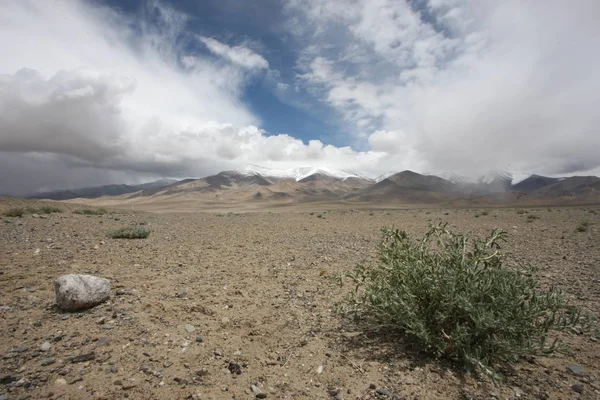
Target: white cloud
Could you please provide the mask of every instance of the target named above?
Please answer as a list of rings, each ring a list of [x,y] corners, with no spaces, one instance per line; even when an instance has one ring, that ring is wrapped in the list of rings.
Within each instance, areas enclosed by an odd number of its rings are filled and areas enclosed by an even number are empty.
[[[50,2],[27,0],[17,2],[0,2],[0,49],[5,56],[0,65],[0,169],[17,172],[0,175],[0,192],[26,193],[39,189],[52,189],[164,176],[200,176],[253,163],[269,167],[321,166],[353,170],[371,176],[394,170],[477,170],[501,168],[547,173],[600,168],[597,106],[600,89],[600,55],[591,47],[600,36],[600,4],[591,0],[572,2],[479,2],[467,0],[429,0],[426,10],[413,10],[406,2],[378,0],[369,1],[291,0],[286,8],[289,18],[282,23],[303,47],[297,52],[298,79],[287,84],[262,55],[245,46],[230,46],[208,37],[199,38],[211,52],[226,60],[186,51],[183,43],[198,36],[185,31],[188,17],[154,1],[146,13],[162,22],[150,26],[141,15],[131,19],[91,2],[62,0]],[[336,147],[313,139],[306,144],[290,135],[264,132],[259,118],[241,101],[247,81],[256,76],[262,70],[276,93],[299,97],[310,93],[336,111],[347,124],[349,135],[338,139],[357,147]]]
[[[590,0],[575,2],[550,1],[541,3],[516,1],[482,2],[467,0],[431,0],[423,3],[386,0],[359,0],[352,2],[321,0],[299,1],[291,0],[287,2],[290,30],[306,48],[299,62],[299,83],[332,107],[351,124],[348,130],[358,137],[364,137],[365,120],[374,119],[380,121],[380,130],[387,132],[404,132],[403,143],[397,148],[388,140],[387,150],[412,153],[427,169],[465,171],[497,168],[533,170],[542,173],[565,172],[600,166],[600,155],[590,149],[600,148],[600,137],[597,133],[600,115],[593,107],[600,101],[600,53],[591,49],[600,36],[600,3]],[[377,132],[369,136],[368,143],[375,151],[383,134]],[[415,4],[423,5],[424,9],[415,9]],[[324,46],[328,41],[336,46]]]
[[[202,41],[211,52],[224,58],[235,64],[248,69],[268,69],[269,65],[267,61],[260,55],[248,48],[241,46],[230,46],[220,42],[213,38],[205,37],[202,36],[198,38]]]

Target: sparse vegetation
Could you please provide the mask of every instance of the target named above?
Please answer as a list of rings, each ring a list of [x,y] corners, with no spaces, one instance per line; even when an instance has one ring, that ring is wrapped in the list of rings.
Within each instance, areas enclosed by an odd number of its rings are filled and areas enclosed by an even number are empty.
[[[557,347],[557,340],[550,342],[548,335],[551,330],[572,326],[581,320],[579,311],[569,306],[560,292],[555,289],[541,291],[533,273],[535,268],[528,266],[517,269],[504,266],[498,249],[507,236],[504,231],[494,230],[485,240],[475,239],[470,242],[468,236],[450,231],[443,225],[431,226],[425,237],[414,240],[404,231],[384,228],[382,242],[379,249],[379,265],[373,267],[357,266],[349,276],[357,284],[339,310],[363,329],[386,334],[397,334],[414,343],[432,356],[457,361],[468,369],[495,377],[493,364],[516,361],[521,355],[552,351]]]
[[[21,217],[25,214],[25,210],[22,208],[11,208],[3,213],[4,216],[11,217]]]
[[[30,207],[26,208],[12,208],[6,211],[3,215],[10,217],[22,217],[27,214],[42,214],[61,213],[62,209],[52,206],[43,206],[39,208],[34,208]]]
[[[517,214],[521,215],[524,214],[528,213],[528,211],[526,210],[517,210]]]
[[[74,214],[87,215],[103,215],[107,213],[108,212],[104,209],[78,209],[73,211]]]
[[[489,212],[487,211],[483,211],[482,210],[481,215],[485,216],[489,215]]]
[[[30,213],[45,214],[58,213],[62,213],[62,209],[59,208],[54,206],[42,206],[42,207],[35,209],[30,209],[33,211]]]
[[[142,239],[146,238],[150,235],[151,231],[146,229],[133,227],[125,227],[117,230],[108,232],[108,237],[115,239]]]
[[[576,232],[585,232],[588,230],[589,222],[587,221],[582,221],[584,222],[580,222],[580,223],[576,228]]]
[[[533,214],[529,214],[527,217],[527,222],[530,223],[537,219],[541,219],[540,218],[538,215]]]

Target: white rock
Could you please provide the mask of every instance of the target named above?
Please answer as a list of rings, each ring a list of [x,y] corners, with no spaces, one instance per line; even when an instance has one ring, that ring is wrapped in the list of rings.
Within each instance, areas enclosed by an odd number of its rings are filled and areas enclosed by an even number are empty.
[[[46,341],[40,346],[40,350],[44,352],[46,352],[50,350],[51,348],[51,344],[47,341]]]
[[[109,298],[110,292],[110,282],[106,279],[88,275],[69,274],[59,277],[55,282],[55,286],[56,302],[59,308],[68,311],[73,311],[85,309],[93,307],[103,302]]]

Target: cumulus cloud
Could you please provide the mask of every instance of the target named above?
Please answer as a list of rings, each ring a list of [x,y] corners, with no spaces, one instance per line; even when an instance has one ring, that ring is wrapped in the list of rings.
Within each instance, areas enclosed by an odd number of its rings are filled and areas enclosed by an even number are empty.
[[[288,135],[269,135],[258,127],[261,120],[240,101],[250,68],[268,68],[268,63],[260,55],[240,47],[230,47],[206,38],[208,48],[231,61],[224,65],[213,58],[185,52],[179,42],[185,35],[186,16],[157,2],[149,3],[146,12],[131,19],[88,1],[52,1],[0,2],[0,48],[7,56],[0,67],[0,157],[3,171],[19,171],[0,175],[0,193],[25,194],[40,190],[165,177],[201,176],[250,163],[303,162],[302,158],[314,159],[314,148]],[[319,159],[326,159],[326,152],[337,158],[336,149],[321,148]],[[348,163],[355,152],[343,149],[344,163]],[[159,21],[150,26],[143,16],[148,14]]]
[[[519,169],[541,173],[566,173],[600,166],[600,156],[592,149],[600,148],[600,137],[597,133],[600,117],[593,107],[598,103],[600,90],[600,53],[590,49],[600,36],[600,4],[592,0],[565,2],[554,0],[542,3],[517,1],[487,2],[464,0],[432,0],[421,2],[382,0],[360,0],[352,2],[321,0],[287,0],[288,24],[299,43],[306,43],[303,56],[298,60],[298,83],[333,108],[349,123],[349,131],[367,140],[373,150],[379,149],[398,154],[412,154],[429,170],[447,170],[461,172],[494,168]],[[365,137],[363,130],[376,120],[380,131]],[[401,145],[393,145],[395,140],[387,140],[393,132],[404,132]],[[384,138],[388,146],[378,146]],[[335,45],[323,46],[324,41]]]
[[[260,55],[248,48],[241,46],[232,46],[222,43],[215,39],[201,36],[199,38],[201,42],[205,44],[208,49],[213,53],[222,57],[242,67],[249,69],[267,69],[269,66],[268,62]]]
[[[0,168],[11,174],[0,174],[0,193],[24,194],[42,190],[169,177],[201,176],[254,163],[273,168],[313,165],[352,170],[370,176],[397,170],[469,172],[495,168],[557,174],[600,167],[597,103],[600,90],[600,54],[590,47],[600,35],[600,5],[592,0],[567,3],[557,0],[547,2],[444,0],[416,2],[381,0],[334,1],[330,0],[287,0],[280,29],[292,36],[285,44],[295,51],[297,79],[286,81],[253,46],[231,45],[188,31],[189,17],[159,2],[149,2],[141,14],[130,17],[88,0],[24,1],[0,3],[0,49],[5,56],[0,65]],[[326,138],[304,142],[288,134],[261,130],[262,121],[243,100],[249,80],[259,77],[270,81],[275,94],[289,99],[289,104],[304,103],[307,93],[316,100],[314,107],[329,106],[342,118],[337,147],[326,143]],[[188,43],[201,43],[209,52],[189,52]]]

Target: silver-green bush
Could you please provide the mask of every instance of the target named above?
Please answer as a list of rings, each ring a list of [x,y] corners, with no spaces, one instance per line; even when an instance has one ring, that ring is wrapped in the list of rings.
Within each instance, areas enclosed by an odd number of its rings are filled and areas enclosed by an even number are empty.
[[[541,290],[530,266],[517,269],[504,266],[499,249],[506,236],[506,232],[495,230],[484,240],[469,240],[468,236],[454,233],[442,225],[432,226],[422,238],[413,241],[405,231],[384,228],[378,265],[374,267],[359,266],[349,275],[357,285],[341,308],[342,313],[367,330],[398,334],[418,345],[426,352],[436,357],[458,361],[469,370],[494,375],[493,368],[494,363],[515,361],[520,355],[551,351],[556,348],[557,340],[547,340],[551,329],[559,329],[578,323],[581,314],[569,304],[556,288]]]

